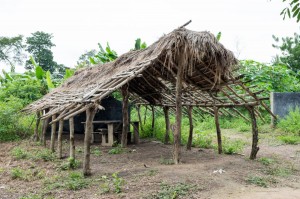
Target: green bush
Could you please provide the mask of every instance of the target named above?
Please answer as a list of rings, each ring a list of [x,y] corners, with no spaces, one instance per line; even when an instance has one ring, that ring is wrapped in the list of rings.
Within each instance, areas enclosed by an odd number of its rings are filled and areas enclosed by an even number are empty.
[[[11,152],[11,154],[14,158],[19,159],[24,159],[28,157],[28,152],[20,147],[14,147]]]
[[[283,136],[279,136],[278,139],[283,142],[287,144],[295,145],[299,143],[300,143],[300,138],[299,136],[291,135],[281,135]]]
[[[292,134],[300,136],[300,112],[299,107],[297,107],[293,110],[291,109],[286,117],[280,120],[277,126],[279,128],[288,133],[292,133]]]
[[[223,148],[223,153],[231,155],[232,154],[238,153],[242,151],[245,145],[245,144],[246,143],[241,140],[231,140],[224,137],[223,138],[222,146]],[[214,147],[217,148],[217,146]]]
[[[213,139],[213,134],[211,132],[207,131],[196,131],[193,139],[193,146],[203,148],[211,148],[213,147],[212,143]]]

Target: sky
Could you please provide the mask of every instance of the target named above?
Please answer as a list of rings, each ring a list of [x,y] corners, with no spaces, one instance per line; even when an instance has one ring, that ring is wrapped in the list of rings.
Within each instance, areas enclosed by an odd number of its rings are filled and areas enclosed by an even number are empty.
[[[57,44],[52,49],[54,56],[54,60],[69,67],[74,67],[80,55],[90,49],[98,49],[97,45],[98,41],[104,46],[108,41],[111,47],[120,55],[133,48],[136,37],[140,38],[149,45],[159,39],[162,35],[170,32],[190,20],[193,21],[186,28],[197,31],[209,31],[215,34],[222,32],[221,42],[227,48],[234,52],[238,59],[250,59],[267,63],[279,52],[272,47],[272,34],[281,37],[292,36],[294,32],[299,32],[299,26],[294,19],[283,20],[280,14],[285,5],[281,0],[174,0],[75,0],[0,0],[0,36],[16,36],[20,34],[27,37],[36,30],[54,34],[53,43]],[[23,66],[17,66],[17,72],[24,72]],[[0,62],[0,68],[9,69]]]

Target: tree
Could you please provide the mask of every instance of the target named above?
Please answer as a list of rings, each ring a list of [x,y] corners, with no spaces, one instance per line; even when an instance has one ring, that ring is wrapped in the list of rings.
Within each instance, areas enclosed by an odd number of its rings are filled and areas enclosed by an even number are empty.
[[[47,33],[40,31],[38,31],[34,33],[33,32],[31,37],[27,37],[26,40],[27,45],[26,51],[30,53],[36,61],[37,64],[43,68],[43,70],[48,71],[48,70],[52,73],[54,72],[56,68],[61,69],[56,66],[58,65],[53,59],[53,54],[51,50],[51,48],[56,45],[50,40],[53,38],[52,34]],[[25,68],[28,69],[33,69],[34,67],[30,59],[26,61],[26,65]]]
[[[142,43],[140,38],[137,38],[135,41],[135,46],[134,50],[136,50],[145,49],[147,46],[148,45],[144,42]]]
[[[21,35],[14,37],[0,37],[0,62],[3,62],[10,65],[11,67],[11,71],[14,72],[14,64],[17,63],[21,64],[24,57],[24,55],[22,52],[24,47],[23,42],[23,36]]]
[[[80,59],[78,59],[76,68],[78,69],[81,68],[89,67],[91,66],[90,57],[94,57],[97,53],[96,50],[92,49],[94,50],[87,51],[78,58]]]
[[[275,62],[276,63],[283,63],[287,65],[289,67],[296,72],[298,72],[300,69],[300,35],[296,33],[294,33],[294,37],[289,37],[281,38],[281,40],[277,37],[273,35],[273,38],[276,43],[276,44],[271,45],[275,48],[279,49],[282,53],[282,55],[276,57]]]
[[[300,20],[300,4],[299,0],[281,0],[284,2],[288,2],[289,6],[285,7],[280,14],[281,15],[283,15],[283,19],[285,19],[287,15],[290,18],[296,18],[298,23]]]

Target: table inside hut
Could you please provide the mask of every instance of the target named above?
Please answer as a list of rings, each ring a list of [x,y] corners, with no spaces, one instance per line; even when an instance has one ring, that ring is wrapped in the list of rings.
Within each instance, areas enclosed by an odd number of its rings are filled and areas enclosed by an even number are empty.
[[[117,141],[119,142],[121,137],[122,131],[123,122],[120,120],[102,120],[100,121],[94,121],[92,122],[93,126],[93,130],[91,141],[91,143],[94,143],[95,138],[95,134],[100,134],[102,139],[101,144],[103,146],[113,146],[114,142]],[[130,121],[130,123],[133,127],[133,143],[138,145],[139,141],[139,122],[137,121]],[[131,143],[131,133],[129,130],[127,135],[128,139],[128,143]],[[105,127],[103,127],[97,128],[99,127],[94,128],[97,124]],[[86,122],[82,122],[84,124],[84,128]]]

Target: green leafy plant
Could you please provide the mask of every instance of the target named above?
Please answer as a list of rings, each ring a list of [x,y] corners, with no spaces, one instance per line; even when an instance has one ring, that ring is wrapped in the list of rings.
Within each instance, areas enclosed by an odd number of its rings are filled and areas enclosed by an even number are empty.
[[[104,183],[100,185],[102,189],[102,193],[107,193],[111,191],[113,189],[115,193],[120,193],[122,192],[122,188],[125,183],[125,180],[119,176],[117,172],[111,175],[111,178],[105,175],[102,176],[101,179]]]
[[[195,186],[187,184],[181,183],[173,185],[169,185],[165,183],[161,183],[160,187],[160,191],[155,195],[156,198],[167,199],[174,199],[180,197],[186,196],[189,192],[191,190],[195,187]]]
[[[257,185],[258,186],[266,188],[268,187],[268,182],[266,178],[265,177],[255,176],[249,176],[246,180],[248,183]]]
[[[287,144],[296,145],[300,143],[300,138],[299,136],[291,135],[281,135],[283,136],[278,136],[278,139],[284,143]]]
[[[276,162],[274,159],[265,157],[260,157],[262,158],[258,159],[259,162],[266,166],[268,166]]]
[[[44,160],[45,162],[50,161],[52,161],[56,159],[56,158],[55,154],[50,151],[52,150],[46,149],[41,149],[43,150],[39,150],[36,154],[35,158]]]
[[[11,154],[14,158],[19,159],[24,159],[28,158],[28,152],[22,148],[20,147],[14,147],[11,152]]]
[[[121,193],[122,191],[122,186],[123,186],[125,182],[124,179],[118,176],[118,173],[113,173],[112,176],[112,180],[114,187],[115,193]]]
[[[121,145],[117,145],[117,147],[115,147],[109,150],[108,153],[109,154],[119,154],[123,152],[123,147],[122,149]]]
[[[80,161],[75,159],[71,157],[69,157],[67,161],[63,163],[59,166],[59,169],[64,170],[77,169],[81,164],[81,162]]]
[[[238,153],[241,152],[244,147],[245,143],[241,140],[231,140],[224,137],[223,138],[222,146],[223,148],[223,153],[231,155],[232,154]],[[217,146],[216,147],[217,149]]]
[[[295,107],[295,109],[290,109],[289,113],[286,117],[281,119],[278,124],[277,127],[281,129],[287,133],[292,133],[292,134],[300,136],[300,111],[299,107]]]

